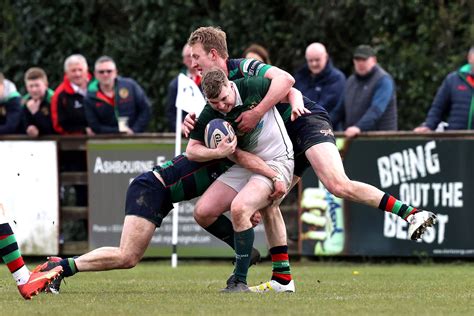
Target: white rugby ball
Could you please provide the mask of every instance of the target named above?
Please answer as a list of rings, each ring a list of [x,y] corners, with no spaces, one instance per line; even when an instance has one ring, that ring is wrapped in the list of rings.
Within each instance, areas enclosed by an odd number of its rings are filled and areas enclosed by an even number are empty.
[[[213,119],[208,123],[206,127],[204,136],[205,142],[206,147],[213,149],[215,149],[221,141],[225,136],[230,135],[230,141],[232,141],[235,133],[230,123],[222,119]]]

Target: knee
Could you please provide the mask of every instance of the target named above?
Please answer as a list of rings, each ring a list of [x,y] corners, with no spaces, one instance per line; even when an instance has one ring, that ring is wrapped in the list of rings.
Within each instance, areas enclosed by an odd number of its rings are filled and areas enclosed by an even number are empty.
[[[198,201],[195,206],[194,210],[193,215],[195,219],[198,223],[209,216],[208,211],[207,213],[206,208],[203,204]]]
[[[325,185],[328,191],[337,197],[344,199],[346,198],[350,198],[352,190],[352,181],[347,178],[343,179],[339,179],[331,182],[326,185]]]
[[[246,204],[241,201],[236,201],[231,203],[231,214],[233,222],[240,222],[244,220],[248,217],[249,220],[250,218],[251,212],[252,212]]]
[[[133,268],[137,265],[141,258],[138,255],[134,254],[123,254],[122,256],[121,265],[123,269],[129,269]]]

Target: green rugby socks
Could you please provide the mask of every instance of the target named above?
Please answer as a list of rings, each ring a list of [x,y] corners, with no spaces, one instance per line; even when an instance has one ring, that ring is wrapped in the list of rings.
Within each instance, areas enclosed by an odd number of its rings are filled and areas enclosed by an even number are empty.
[[[236,260],[234,272],[236,279],[247,284],[246,279],[249,267],[254,240],[255,236],[253,228],[250,228],[241,232],[235,232],[235,248]]]
[[[204,229],[212,235],[228,244],[234,250],[234,231],[231,220],[224,215],[220,215],[214,223]]]

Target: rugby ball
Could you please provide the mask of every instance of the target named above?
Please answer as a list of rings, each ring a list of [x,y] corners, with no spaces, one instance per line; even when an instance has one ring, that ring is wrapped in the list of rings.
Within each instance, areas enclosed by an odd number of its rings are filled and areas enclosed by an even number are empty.
[[[232,141],[235,133],[230,123],[222,119],[213,119],[206,125],[204,136],[206,148],[207,147],[214,150],[225,136],[230,135],[230,141]]]

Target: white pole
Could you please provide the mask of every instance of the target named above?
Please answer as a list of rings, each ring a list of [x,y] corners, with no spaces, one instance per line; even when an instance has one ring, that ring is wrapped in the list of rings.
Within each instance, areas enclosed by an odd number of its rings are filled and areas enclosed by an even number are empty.
[[[172,268],[176,268],[178,263],[177,247],[178,239],[178,227],[179,203],[175,203],[174,206],[172,221],[172,251],[171,264]],[[181,155],[181,137],[182,115],[182,109],[176,108],[176,119],[175,142],[175,156]]]

